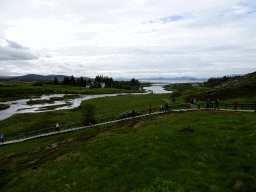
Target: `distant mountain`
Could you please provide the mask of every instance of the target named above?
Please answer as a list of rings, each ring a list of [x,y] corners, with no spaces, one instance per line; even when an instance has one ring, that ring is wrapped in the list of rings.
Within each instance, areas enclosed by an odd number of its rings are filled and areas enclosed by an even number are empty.
[[[184,76],[182,77],[168,78],[162,77],[158,77],[144,78],[139,78],[139,80],[206,80],[209,78],[198,78],[186,76]]]
[[[4,76],[0,77],[0,78],[9,79],[25,80],[54,80],[55,76],[58,80],[64,80],[64,77],[69,77],[69,78],[72,76],[58,75],[48,75],[46,76],[34,74],[27,74],[29,75],[19,76]],[[90,79],[87,77],[82,77],[85,79]],[[79,77],[74,77],[77,78],[81,78]]]

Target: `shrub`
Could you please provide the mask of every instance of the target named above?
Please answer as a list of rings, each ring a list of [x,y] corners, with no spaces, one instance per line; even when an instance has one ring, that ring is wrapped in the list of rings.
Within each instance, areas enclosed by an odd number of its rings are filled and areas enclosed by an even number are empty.
[[[94,123],[95,110],[96,106],[92,104],[81,104],[79,107],[80,112],[81,110],[82,116],[82,121],[88,122],[91,121],[91,123]]]

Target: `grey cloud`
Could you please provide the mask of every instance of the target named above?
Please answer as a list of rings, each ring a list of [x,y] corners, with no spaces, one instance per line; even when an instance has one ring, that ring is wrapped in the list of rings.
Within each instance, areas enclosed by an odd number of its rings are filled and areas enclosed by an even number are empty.
[[[30,48],[27,47],[24,47],[21,45],[15,42],[7,40],[7,39],[4,40],[8,43],[7,47],[18,49],[22,49],[26,50]]]
[[[27,47],[25,47],[15,42],[11,41],[5,39],[4,41],[8,44],[5,46],[1,46],[0,44],[0,60],[29,60],[38,59],[38,55],[34,53]]]

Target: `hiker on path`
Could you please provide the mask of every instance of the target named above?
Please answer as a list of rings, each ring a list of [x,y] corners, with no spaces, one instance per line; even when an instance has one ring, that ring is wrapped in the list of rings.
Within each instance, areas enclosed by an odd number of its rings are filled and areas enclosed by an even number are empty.
[[[160,112],[164,111],[163,110],[163,105],[161,103],[160,108]]]
[[[59,131],[59,125],[57,121],[56,126],[56,131],[60,132]]]
[[[209,102],[209,98],[206,102],[207,108],[209,108],[210,100]]]
[[[133,108],[132,114],[132,118],[136,117],[135,116],[135,110]]]
[[[166,103],[165,106],[165,112],[168,112],[168,103]]]
[[[232,109],[237,111],[238,101],[239,100],[234,101],[236,102],[233,102],[234,108]]]
[[[195,99],[194,97],[193,102],[196,106],[196,98]]]
[[[89,126],[94,125],[90,122],[92,121],[90,117],[89,122]]]
[[[4,134],[2,132],[1,136],[1,140],[3,144],[4,142]]]
[[[173,99],[173,103],[174,102],[177,100],[173,97],[172,101]]]
[[[150,115],[151,114],[151,110],[152,110],[151,104],[150,103],[149,110]]]
[[[219,99],[216,99],[215,104],[215,108],[214,109],[218,108],[219,111]]]
[[[193,104],[193,98],[191,98],[191,104]]]
[[[200,99],[197,101],[198,107],[199,110],[200,108],[201,103]]]

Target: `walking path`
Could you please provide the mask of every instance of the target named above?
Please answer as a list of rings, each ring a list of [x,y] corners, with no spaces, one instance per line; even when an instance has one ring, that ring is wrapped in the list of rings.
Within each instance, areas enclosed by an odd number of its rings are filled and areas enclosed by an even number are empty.
[[[140,115],[133,117],[127,118],[101,123],[94,125],[90,126],[86,126],[75,128],[64,130],[57,132],[52,132],[34,136],[22,139],[13,140],[4,142],[5,143],[0,143],[0,146],[12,144],[18,143],[22,142],[39,138],[46,137],[59,134],[66,133],[74,131],[83,129],[90,128],[106,124],[114,123],[122,121],[129,120],[134,118],[138,118],[153,115],[162,114],[165,112],[153,112],[155,113]],[[216,110],[213,108],[206,109],[208,108],[201,108],[200,110],[196,108],[191,108],[193,109],[183,109],[175,110],[175,109],[168,112],[177,112],[196,111],[203,111],[207,110],[207,111],[211,110],[216,111]],[[255,110],[237,110],[237,112],[255,112]],[[218,111],[234,111],[231,109],[219,109]]]

